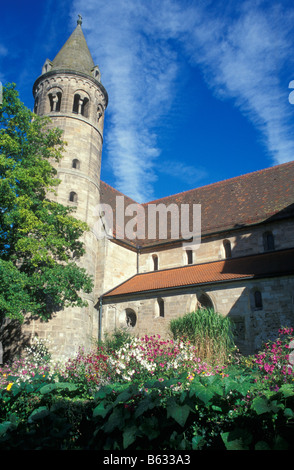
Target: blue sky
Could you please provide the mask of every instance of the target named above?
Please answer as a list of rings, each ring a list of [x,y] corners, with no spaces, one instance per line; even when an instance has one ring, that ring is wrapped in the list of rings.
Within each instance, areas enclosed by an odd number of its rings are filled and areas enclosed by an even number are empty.
[[[3,3],[1,10],[0,54],[0,79],[3,83],[15,81],[22,100],[29,108],[33,108],[32,86],[47,58],[53,59],[75,27],[78,13],[84,18],[82,27],[95,63],[99,65],[103,84],[109,93],[109,105],[106,112],[101,178],[108,183],[139,202],[145,202],[292,160],[294,156],[294,105],[289,102],[290,83],[294,78],[294,5],[291,1],[228,0],[224,1],[212,0],[86,0],[17,0]]]

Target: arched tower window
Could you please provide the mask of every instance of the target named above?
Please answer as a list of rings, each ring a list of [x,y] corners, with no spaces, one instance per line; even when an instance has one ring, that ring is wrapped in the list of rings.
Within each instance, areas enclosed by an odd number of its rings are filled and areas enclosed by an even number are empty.
[[[156,271],[158,270],[158,256],[154,254],[153,256],[152,254],[153,266],[153,270]]]
[[[77,193],[76,193],[72,191],[71,193],[70,191],[69,200],[71,202],[77,203],[78,202],[78,198]]]
[[[275,245],[273,233],[270,231],[268,231],[263,234],[263,239],[264,251],[271,251],[275,249]]]
[[[73,113],[77,114],[81,114],[82,116],[87,117],[89,116],[89,107],[90,103],[89,98],[86,97],[81,95],[81,94],[78,93],[74,95],[73,109]]]
[[[232,257],[231,244],[229,240],[225,240],[223,241],[223,245],[225,256],[226,260],[227,259]]]
[[[79,170],[80,168],[80,161],[78,159],[74,159],[72,162],[72,168],[77,169]]]
[[[62,94],[60,93],[62,92],[51,92],[53,93],[49,93],[48,98],[49,96],[50,107],[50,111],[53,112],[60,112]]]
[[[99,122],[103,114],[103,110],[102,105],[99,104],[97,108],[97,121]]]

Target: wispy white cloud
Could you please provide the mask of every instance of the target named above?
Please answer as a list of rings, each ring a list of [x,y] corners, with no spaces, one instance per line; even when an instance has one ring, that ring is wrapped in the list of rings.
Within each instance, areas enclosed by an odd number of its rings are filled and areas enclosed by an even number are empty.
[[[170,178],[174,178],[184,183],[190,187],[199,183],[203,178],[207,176],[207,171],[202,166],[196,167],[190,164],[186,163],[182,161],[161,161],[157,166],[157,170],[158,172],[168,176]]]
[[[105,138],[105,144],[118,189],[141,202],[152,198],[158,171],[162,168],[156,130],[162,118],[167,115],[177,97],[176,92],[183,93],[179,85],[180,73],[180,52],[190,65],[201,70],[208,86],[218,99],[230,99],[260,132],[261,139],[273,163],[280,163],[294,159],[294,136],[289,123],[293,110],[288,101],[288,83],[282,83],[283,70],[293,50],[293,24],[294,10],[285,6],[284,2],[271,3],[265,0],[246,0],[238,2],[209,1],[203,2],[187,2],[183,0],[131,0],[127,2],[120,0],[111,0],[106,3],[101,0],[74,0],[74,18],[80,12],[85,18],[83,26],[91,51],[102,72],[102,82],[106,81],[110,100],[107,119],[111,126]],[[180,176],[188,178],[189,173],[200,176],[204,171],[187,165],[182,162],[174,162]]]
[[[222,99],[232,98],[242,113],[247,116],[260,131],[265,147],[275,163],[282,163],[294,159],[293,119],[293,109],[289,106],[287,84],[282,81],[283,70],[290,58],[291,51],[293,47],[293,29],[294,9],[284,9],[278,4],[274,4],[265,10],[259,6],[264,2],[247,1],[242,3],[242,7],[237,18],[232,22],[228,16],[215,17],[203,11],[206,28],[206,32],[201,28],[194,29],[194,36],[190,43],[184,42],[191,60],[201,67],[205,75],[206,80],[215,95]],[[191,48],[191,44],[200,46],[200,54]]]

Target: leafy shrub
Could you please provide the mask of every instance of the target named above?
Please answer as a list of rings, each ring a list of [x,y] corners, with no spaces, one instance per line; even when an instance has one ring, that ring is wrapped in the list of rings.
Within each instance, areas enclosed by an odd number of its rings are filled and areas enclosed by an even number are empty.
[[[110,353],[110,354],[115,351],[116,351],[125,345],[131,342],[132,338],[131,334],[126,330],[124,329],[117,329],[119,330],[115,330],[112,334],[106,334],[104,339],[101,345],[105,351],[106,353]]]

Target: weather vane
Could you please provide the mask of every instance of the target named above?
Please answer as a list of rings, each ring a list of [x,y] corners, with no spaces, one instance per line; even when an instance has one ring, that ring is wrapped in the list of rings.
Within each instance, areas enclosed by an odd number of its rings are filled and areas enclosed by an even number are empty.
[[[80,25],[82,24],[82,17],[79,13],[78,16],[77,24]]]

